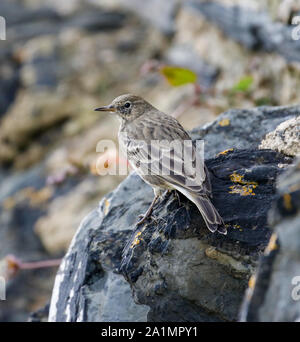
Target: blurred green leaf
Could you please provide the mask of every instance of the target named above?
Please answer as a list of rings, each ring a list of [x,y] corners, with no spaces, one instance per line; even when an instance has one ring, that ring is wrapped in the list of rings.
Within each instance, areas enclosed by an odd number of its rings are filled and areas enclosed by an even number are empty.
[[[260,97],[262,98],[255,99],[254,103],[255,103],[256,106],[262,106],[271,105],[275,105],[277,104],[273,104],[271,99],[266,97]]]
[[[241,78],[239,82],[234,86],[233,86],[232,90],[235,91],[240,92],[244,92],[248,91],[251,86],[253,83],[253,77],[251,76],[246,76],[242,78]]]
[[[161,74],[166,77],[167,81],[173,86],[179,86],[190,83],[195,83],[197,79],[197,75],[192,71],[191,70],[179,67],[169,66],[165,66],[160,69]]]

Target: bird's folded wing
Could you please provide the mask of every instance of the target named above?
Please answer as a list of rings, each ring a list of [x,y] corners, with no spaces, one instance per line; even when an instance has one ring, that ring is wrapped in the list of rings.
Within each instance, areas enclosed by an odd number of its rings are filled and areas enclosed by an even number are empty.
[[[184,143],[181,141],[170,142],[166,141],[152,142],[148,144],[144,141],[130,141],[127,145],[127,152],[128,158],[141,175],[154,175],[169,183],[183,188],[194,193],[210,195],[211,189],[208,173],[203,159],[196,149],[191,140]]]

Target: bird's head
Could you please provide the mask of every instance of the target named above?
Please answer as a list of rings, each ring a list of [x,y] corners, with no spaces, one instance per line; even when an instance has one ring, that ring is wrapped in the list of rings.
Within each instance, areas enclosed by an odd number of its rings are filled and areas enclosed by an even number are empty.
[[[132,121],[138,117],[142,115],[147,111],[153,108],[149,103],[142,98],[138,96],[130,94],[126,94],[118,97],[114,99],[110,105],[102,107],[96,108],[95,111],[106,111],[116,113],[122,119],[126,121]]]

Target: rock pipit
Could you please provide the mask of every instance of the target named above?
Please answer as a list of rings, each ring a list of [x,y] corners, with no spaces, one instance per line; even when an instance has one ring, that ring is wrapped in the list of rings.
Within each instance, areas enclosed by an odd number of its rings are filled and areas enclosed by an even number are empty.
[[[223,220],[211,202],[211,186],[208,172],[203,159],[197,158],[198,154],[196,148],[188,134],[176,119],[159,111],[142,98],[131,94],[118,96],[109,106],[101,107],[94,110],[113,112],[117,114],[121,121],[119,132],[119,142],[121,147],[126,153],[128,161],[144,181],[151,185],[154,191],[154,198],[149,208],[138,223],[142,223],[151,215],[153,207],[158,199],[164,192],[172,190],[179,191],[197,206],[208,228],[212,232],[218,231],[223,234],[227,233]]]

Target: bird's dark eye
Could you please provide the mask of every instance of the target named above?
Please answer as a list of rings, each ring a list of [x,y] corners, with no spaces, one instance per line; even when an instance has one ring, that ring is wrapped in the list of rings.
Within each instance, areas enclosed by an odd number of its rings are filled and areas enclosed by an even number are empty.
[[[126,102],[124,106],[126,108],[130,108],[131,104],[130,102]]]

